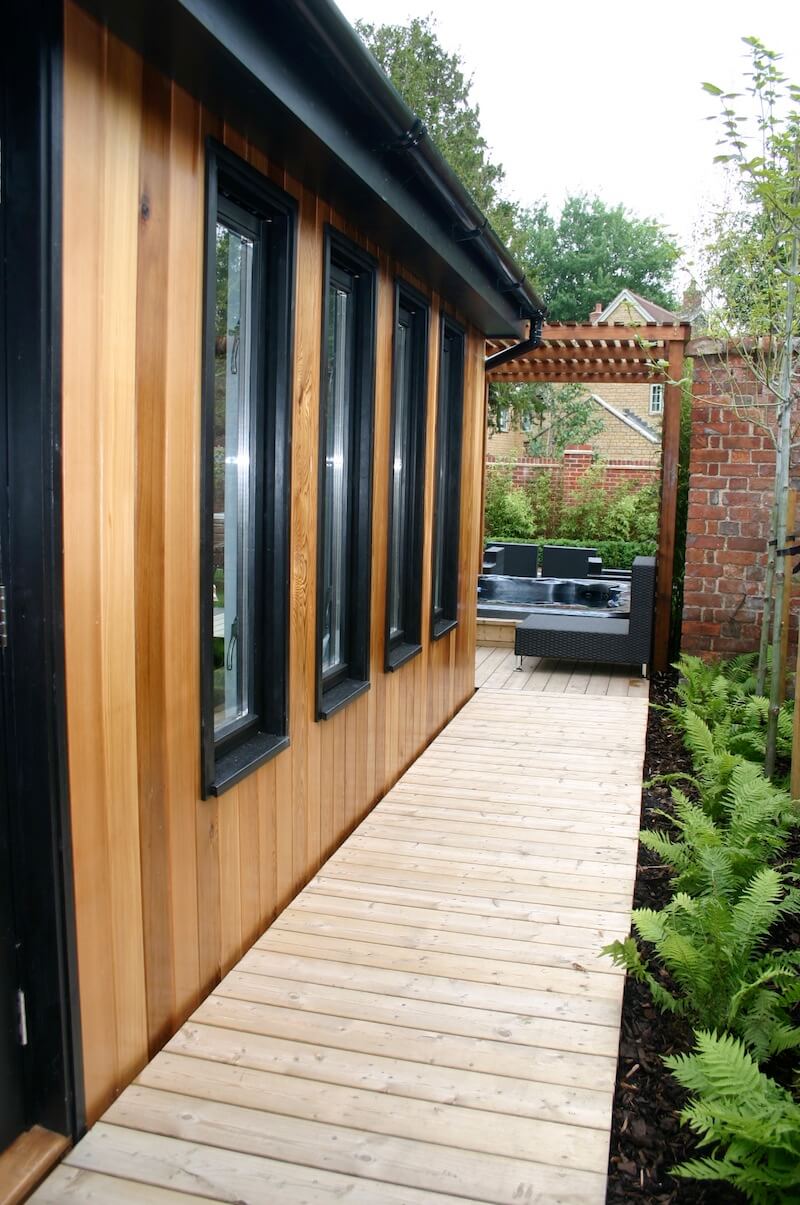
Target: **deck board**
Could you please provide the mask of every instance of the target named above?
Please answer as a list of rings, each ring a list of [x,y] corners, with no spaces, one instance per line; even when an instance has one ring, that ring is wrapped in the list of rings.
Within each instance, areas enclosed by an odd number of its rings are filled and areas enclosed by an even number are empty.
[[[532,691],[573,696],[577,694],[628,697],[648,699],[648,683],[638,675],[637,667],[620,667],[588,662],[573,662],[546,658],[524,657],[522,669],[518,669],[519,660],[510,647],[479,646],[476,653],[476,686],[513,692]]]
[[[50,1177],[32,1201],[214,1201],[407,1204],[529,1201],[544,1205],[603,1205],[624,976],[598,953],[603,944],[628,931],[635,865],[648,684],[634,690],[626,673],[549,662],[540,674],[547,686],[528,686],[538,670],[517,677],[506,650],[479,651],[477,673],[486,683]]]

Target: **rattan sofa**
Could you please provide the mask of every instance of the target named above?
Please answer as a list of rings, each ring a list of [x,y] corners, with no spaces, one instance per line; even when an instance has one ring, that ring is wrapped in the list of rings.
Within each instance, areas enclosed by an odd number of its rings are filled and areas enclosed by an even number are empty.
[[[571,612],[552,611],[534,614],[517,626],[515,640],[515,652],[520,659],[518,668],[522,669],[522,657],[533,656],[640,666],[646,677],[651,648],[655,581],[655,558],[638,556],[634,561],[631,576],[631,601],[629,617],[594,618]]]

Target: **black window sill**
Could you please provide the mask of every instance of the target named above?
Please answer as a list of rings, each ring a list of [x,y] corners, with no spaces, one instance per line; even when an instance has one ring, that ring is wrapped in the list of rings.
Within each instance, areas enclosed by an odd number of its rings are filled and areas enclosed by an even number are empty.
[[[422,645],[418,643],[413,644],[401,642],[391,647],[387,651],[385,668],[387,672],[392,672],[399,668],[414,657],[421,652]]]
[[[432,630],[432,640],[438,640],[458,626],[458,621],[454,619],[440,619],[433,622]]]
[[[317,720],[327,719],[345,707],[348,703],[366,693],[370,688],[370,682],[366,680],[360,680],[347,678],[323,692],[318,708]]]
[[[290,737],[264,733],[255,733],[235,748],[217,758],[215,764],[214,780],[207,787],[207,795],[219,796],[242,780],[259,767],[284,749],[289,747]]]

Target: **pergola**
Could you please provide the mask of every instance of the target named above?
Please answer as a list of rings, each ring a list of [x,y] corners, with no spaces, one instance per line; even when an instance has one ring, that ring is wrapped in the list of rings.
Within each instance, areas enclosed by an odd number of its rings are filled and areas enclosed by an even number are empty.
[[[683,377],[686,346],[692,330],[688,324],[600,324],[556,323],[542,326],[541,336],[516,344],[511,340],[487,340],[487,386],[492,381],[560,383],[663,383],[665,387],[662,429],[661,497],[652,665],[655,670],[666,669],[668,661],[675,532],[680,425],[681,381]]]

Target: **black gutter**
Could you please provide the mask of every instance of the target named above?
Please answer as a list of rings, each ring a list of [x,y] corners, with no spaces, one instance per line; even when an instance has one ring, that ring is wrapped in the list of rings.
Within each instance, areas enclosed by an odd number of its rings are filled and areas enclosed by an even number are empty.
[[[424,125],[404,101],[355,30],[331,0],[289,0],[311,29],[344,76],[344,83],[368,112],[387,127],[387,145],[381,149],[405,157],[428,188],[434,192],[449,214],[453,223],[452,237],[459,242],[470,242],[496,279],[498,291],[511,296],[520,307],[521,316],[540,324],[547,309],[462,183],[433,143]]]
[[[542,345],[542,316],[541,313],[532,325],[531,334],[526,340],[498,352],[486,358],[484,363],[485,371],[489,372],[531,351],[535,350]]]
[[[196,99],[219,121],[227,124],[349,220],[360,232],[442,297],[488,337],[518,336],[544,307],[474,202],[432,145],[425,132],[331,0],[131,0],[77,0],[93,16]]]

